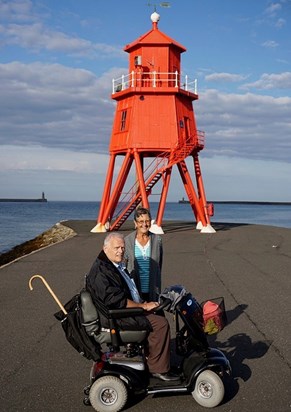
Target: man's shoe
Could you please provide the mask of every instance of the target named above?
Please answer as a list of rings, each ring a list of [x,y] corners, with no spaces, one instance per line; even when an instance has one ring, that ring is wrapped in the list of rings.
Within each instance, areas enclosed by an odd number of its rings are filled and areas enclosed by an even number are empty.
[[[180,377],[178,375],[174,375],[174,374],[167,372],[169,373],[152,373],[152,376],[155,378],[165,381],[176,381],[180,380]]]

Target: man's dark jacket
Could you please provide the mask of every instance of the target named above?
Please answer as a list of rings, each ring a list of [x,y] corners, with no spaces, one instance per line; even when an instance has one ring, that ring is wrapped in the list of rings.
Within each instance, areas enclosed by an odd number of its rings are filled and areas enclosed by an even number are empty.
[[[103,250],[101,251],[86,277],[86,288],[89,292],[97,309],[101,306],[110,309],[120,309],[126,308],[127,303],[127,299],[133,300],[132,299],[128,286],[117,268],[107,257]],[[120,328],[124,330],[152,330],[151,325],[146,316],[138,316],[134,317],[126,318],[117,321]],[[110,327],[107,318],[99,311],[101,326],[105,328]]]

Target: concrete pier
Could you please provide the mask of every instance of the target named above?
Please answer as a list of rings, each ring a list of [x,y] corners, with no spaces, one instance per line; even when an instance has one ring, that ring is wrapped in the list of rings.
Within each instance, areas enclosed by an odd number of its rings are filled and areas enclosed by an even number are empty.
[[[276,411],[285,412],[291,409],[291,330],[290,326],[291,312],[291,230],[267,226],[213,223],[216,234],[202,234],[197,231],[193,222],[166,222],[163,226],[164,261],[163,270],[163,286],[182,284],[200,301],[219,296],[224,296],[228,320],[228,325],[222,332],[209,338],[212,345],[224,351],[230,360],[233,370],[232,384],[228,386],[225,401],[215,410],[226,412]],[[105,233],[95,234],[89,232],[96,222],[90,221],[70,221],[65,224],[76,232],[76,236],[57,244],[41,249],[0,268],[1,284],[0,296],[1,304],[1,338],[0,342],[1,362],[1,410],[12,412],[24,411],[37,412],[49,412],[64,411],[77,412],[94,410],[82,405],[83,386],[88,383],[91,362],[80,356],[67,342],[60,325],[52,315],[59,309],[42,283],[35,279],[32,292],[28,287],[28,281],[33,274],[42,274],[63,303],[82,288],[84,276],[101,248]],[[160,411],[204,411],[190,395],[166,396],[131,399],[126,410],[135,412]],[[133,222],[127,222],[122,231],[126,234],[132,230]]]

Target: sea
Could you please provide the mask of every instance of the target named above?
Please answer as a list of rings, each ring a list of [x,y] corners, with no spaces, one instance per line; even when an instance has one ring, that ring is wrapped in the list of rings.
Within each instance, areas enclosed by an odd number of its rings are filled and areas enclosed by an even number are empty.
[[[44,203],[8,202],[0,202],[0,254],[10,250],[14,247],[36,237],[56,224],[56,223],[68,220],[89,220],[96,221],[98,214],[100,202],[72,201],[49,201]],[[222,223],[238,223],[268,225],[287,228],[291,228],[291,204],[261,204],[243,203],[214,203],[214,215],[211,220],[213,222]],[[181,203],[177,202],[167,202],[164,215],[164,220],[190,221],[194,219],[192,210],[189,204],[185,203]],[[159,204],[154,202],[150,205],[153,218],[155,217]]]

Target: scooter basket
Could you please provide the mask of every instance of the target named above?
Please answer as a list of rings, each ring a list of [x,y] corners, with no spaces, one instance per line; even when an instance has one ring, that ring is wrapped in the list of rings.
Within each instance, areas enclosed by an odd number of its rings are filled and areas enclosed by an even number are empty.
[[[218,297],[202,302],[201,305],[203,309],[204,332],[210,335],[220,332],[226,325],[227,321],[225,309],[224,298],[222,297]]]

